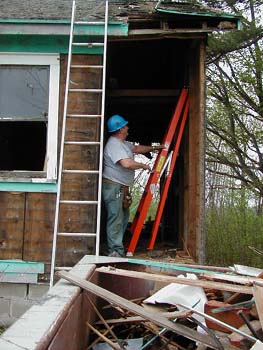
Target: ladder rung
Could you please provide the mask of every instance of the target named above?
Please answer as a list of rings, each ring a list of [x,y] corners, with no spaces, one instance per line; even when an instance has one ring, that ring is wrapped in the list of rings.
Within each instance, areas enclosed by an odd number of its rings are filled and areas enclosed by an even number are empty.
[[[88,68],[95,69],[101,69],[104,67],[101,65],[71,65],[71,68],[86,68],[90,69]]]
[[[81,233],[77,232],[79,233],[75,232],[77,233],[63,232],[58,232],[59,237],[60,236],[71,237],[95,237],[96,235],[96,233]]]
[[[96,115],[80,114],[68,114],[67,117],[78,118],[101,118],[101,115]]]
[[[87,201],[81,200],[83,201],[79,200],[80,201],[76,200],[60,200],[60,203],[63,204],[78,204],[82,205],[89,204],[98,204],[98,201]]]
[[[63,173],[82,174],[99,174],[99,170],[76,170],[70,169],[67,169],[63,170]]]
[[[66,141],[65,144],[70,145],[100,145],[100,142],[94,141]]]
[[[105,22],[104,21],[100,22],[96,21],[75,21],[74,24],[81,25],[105,25]]]
[[[104,90],[100,89],[71,89],[73,88],[69,89],[69,92],[85,92],[96,93],[100,93]]]
[[[77,46],[81,46],[94,47],[103,47],[104,45],[104,43],[91,43],[93,42],[87,43],[79,42],[75,42],[71,45]]]

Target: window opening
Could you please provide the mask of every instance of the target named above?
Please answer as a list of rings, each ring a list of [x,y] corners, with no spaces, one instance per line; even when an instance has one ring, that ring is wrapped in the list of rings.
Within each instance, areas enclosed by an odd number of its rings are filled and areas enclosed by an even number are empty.
[[[0,59],[0,148],[5,151],[0,155],[0,180],[5,181],[17,179],[19,181],[28,181],[28,178],[35,179],[41,182],[54,182],[57,175],[57,135],[58,113],[59,89],[59,63],[58,56],[54,54],[14,54],[2,53]]]

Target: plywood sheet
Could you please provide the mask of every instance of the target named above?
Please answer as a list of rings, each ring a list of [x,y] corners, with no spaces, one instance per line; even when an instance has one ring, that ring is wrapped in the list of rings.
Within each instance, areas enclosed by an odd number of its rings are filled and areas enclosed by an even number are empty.
[[[25,193],[4,192],[0,192],[0,254],[2,259],[22,259],[23,257],[22,251],[23,243],[24,217],[25,203]]]
[[[51,253],[53,233],[56,194],[46,193],[27,193],[26,196],[25,223],[24,248],[23,256],[25,260],[47,262],[49,263],[51,259]]]

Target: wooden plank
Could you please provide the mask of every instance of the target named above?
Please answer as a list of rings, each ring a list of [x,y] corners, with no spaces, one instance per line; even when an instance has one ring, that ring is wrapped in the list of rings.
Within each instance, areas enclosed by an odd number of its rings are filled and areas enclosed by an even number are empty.
[[[199,333],[192,329],[180,324],[174,323],[168,320],[164,317],[156,313],[146,310],[142,307],[101,287],[94,284],[88,281],[86,281],[70,273],[63,271],[57,273],[58,276],[65,279],[74,284],[109,302],[119,306],[133,313],[143,317],[154,323],[171,331],[181,335],[189,339],[200,342],[214,349],[219,349],[218,345],[209,337],[205,335]]]
[[[247,334],[239,329],[238,329],[211,316],[205,313],[199,311],[195,309],[182,304],[177,304],[179,305],[187,310],[188,310],[198,315],[203,317],[228,329],[232,331],[233,332],[240,334],[248,339],[252,341],[256,341],[257,339],[254,337],[248,334]]]
[[[25,197],[25,193],[18,193],[0,192],[0,254],[2,259],[23,259],[23,239],[24,223]]]
[[[262,279],[261,278],[245,276],[236,275],[226,274],[209,274],[203,273],[205,274],[200,274],[200,278],[204,278],[208,280],[214,280],[227,281],[240,284],[247,285],[251,285],[256,281],[262,281]]]
[[[61,199],[68,200],[97,200],[98,192],[97,184],[98,174],[63,174],[63,179]]]
[[[195,29],[189,29],[181,28],[179,29],[165,29],[167,30],[159,29],[135,29],[129,30],[129,36],[137,35],[135,36],[141,35],[148,36],[146,35],[156,36],[156,35],[160,36],[162,35],[166,37],[177,37],[177,35],[181,35],[183,34],[185,38],[185,34],[193,34],[193,37],[195,40],[198,34],[202,34],[210,33],[219,28]],[[200,35],[199,35],[199,39],[200,37]]]
[[[103,340],[110,345],[110,347],[116,350],[121,350],[124,348],[119,345],[113,342],[103,334],[100,332],[89,323],[88,322],[86,323],[89,328],[95,333]]]
[[[67,128],[65,138],[66,141],[99,141],[100,129],[100,117],[93,118],[69,117],[67,119]]]
[[[105,267],[101,267],[96,269],[98,272],[134,278],[149,279],[147,280],[160,281],[170,283],[175,283],[196,286],[206,288],[216,289],[221,290],[234,292],[238,292],[246,294],[252,294],[252,287],[241,286],[237,285],[218,282],[211,281],[197,280],[190,279],[184,278],[180,278],[173,276],[146,273],[144,272],[131,271],[122,269],[117,269],[110,267],[111,268]]]
[[[24,230],[25,232],[23,256],[24,260],[33,261],[40,261],[49,263],[51,258],[51,253],[53,233],[54,218],[55,200],[56,194],[40,193],[27,193],[26,196],[25,222],[25,226]]]
[[[71,145],[67,144],[69,145],[65,145],[65,153],[64,168],[67,169],[90,170],[98,169],[99,156],[99,146],[97,145]]]
[[[263,329],[263,285],[260,285],[255,283],[253,286],[253,295],[255,299],[255,302],[261,325],[262,331]]]
[[[115,319],[107,319],[107,323],[110,324],[119,324],[126,323],[141,322],[145,322],[148,320],[140,316],[132,316],[130,317]],[[161,313],[161,315],[169,319],[173,319],[184,318],[190,317],[192,313],[187,311],[177,311],[173,312],[165,312]],[[99,325],[104,324],[100,321],[99,321],[95,323]]]
[[[232,272],[233,272],[230,268],[211,266],[200,265],[192,264],[170,263],[158,261],[147,260],[131,258],[132,259],[127,259],[129,263],[146,265],[152,267],[156,267],[160,269],[164,269],[181,271],[186,272],[195,273],[199,274],[203,272],[204,273],[211,271]]]
[[[189,65],[189,81],[190,101],[189,124],[189,133],[187,141],[188,153],[185,159],[187,162],[187,167],[185,177],[189,182],[185,184],[186,191],[185,196],[185,202],[184,213],[188,216],[185,222],[184,231],[188,234],[184,236],[186,246],[192,257],[199,263],[204,263],[205,242],[204,221],[204,178],[205,180],[204,171],[204,158],[205,152],[204,148],[205,140],[205,65],[205,45],[203,40],[198,45],[192,46],[188,53]]]

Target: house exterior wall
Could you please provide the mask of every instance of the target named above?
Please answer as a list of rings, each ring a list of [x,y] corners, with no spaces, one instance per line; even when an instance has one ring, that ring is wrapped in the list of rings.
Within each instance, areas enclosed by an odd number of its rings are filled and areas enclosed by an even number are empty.
[[[51,257],[56,197],[56,193],[34,192],[22,191],[0,191],[0,198],[1,211],[0,216],[0,250],[2,259],[21,259],[29,261],[40,261],[46,264],[45,273],[49,274]],[[94,206],[76,209],[69,206],[61,206],[62,219],[59,226],[60,232],[93,232],[96,224],[96,211]],[[97,192],[97,177],[91,174],[79,176],[78,174],[65,174],[62,183],[62,195],[63,199],[79,200],[87,198],[96,200]],[[88,253],[94,253],[94,241],[86,238],[59,238],[58,243],[57,263],[61,266],[72,266],[84,255]],[[98,162],[98,146],[95,150],[89,146],[75,146],[66,145],[64,156],[64,168],[69,169],[74,168],[90,170],[96,169]],[[70,118],[67,124],[65,140],[70,141],[76,140],[83,141],[98,139],[100,128],[98,121],[94,119],[80,119]],[[99,114],[100,100],[97,93],[88,97],[83,93],[69,94],[69,102],[68,113]],[[85,69],[78,69],[71,75],[72,85],[77,82],[79,88],[84,88],[88,80],[92,88],[99,88],[100,77],[101,71],[92,71]],[[67,55],[60,54],[60,90],[59,113],[59,126],[58,145],[60,145],[64,100],[67,60]],[[73,55],[72,63],[83,65],[101,63],[101,55]],[[46,275],[42,275],[41,280],[46,281]]]
[[[23,189],[0,192],[0,204],[2,208],[0,215],[0,250],[2,258],[9,259],[20,259],[45,262],[46,266],[46,273],[49,274],[52,246],[56,191],[43,188],[40,192]],[[184,141],[186,158],[184,208],[184,237],[185,247],[197,261],[204,261],[204,212],[203,208],[204,174],[204,65],[205,44],[203,40],[195,40],[195,45],[189,58],[190,96],[190,116],[188,134],[188,138]],[[96,212],[94,207],[76,209],[65,206],[61,208],[62,218],[59,229],[60,232],[94,232],[96,221]],[[61,266],[73,266],[84,254],[94,254],[94,240],[80,237],[76,238],[59,238],[58,245],[57,263]],[[96,198],[97,190],[96,177],[90,174],[83,176],[63,174],[62,193],[64,199],[84,200],[91,197]],[[8,34],[4,38],[0,38],[0,50],[16,52],[20,52],[28,50],[38,52],[42,49],[49,52],[54,50],[57,44],[57,50],[64,52],[65,43],[55,36],[50,43],[45,39],[38,44],[36,38],[22,38],[13,36],[8,44]],[[70,146],[66,145],[64,163],[65,168],[70,169],[73,164],[75,168],[92,170],[98,168],[98,149],[94,151],[94,147]],[[99,122],[95,119],[72,119],[67,122],[66,140],[97,140],[99,133]],[[68,113],[93,114],[99,114],[100,102],[99,94],[94,94],[91,99],[84,93],[75,93],[69,95],[69,104]],[[72,87],[78,84],[78,88],[84,88],[87,80],[91,88],[100,88],[101,72],[97,71],[90,71],[80,68],[71,75]],[[66,77],[67,55],[60,52],[59,126],[58,149],[60,144],[64,103],[64,94]],[[73,54],[73,64],[101,64],[101,56],[94,51],[92,54]],[[43,281],[47,280],[44,274]]]

